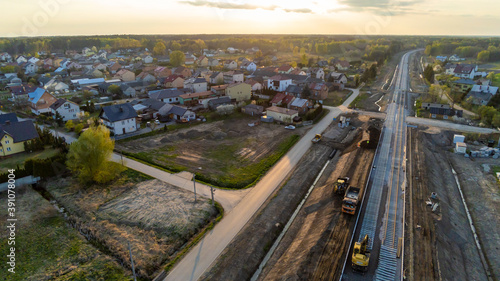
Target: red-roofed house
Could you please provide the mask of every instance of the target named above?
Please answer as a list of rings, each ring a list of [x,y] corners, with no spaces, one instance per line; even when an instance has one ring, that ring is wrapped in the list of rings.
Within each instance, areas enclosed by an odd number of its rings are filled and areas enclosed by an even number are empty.
[[[337,69],[338,70],[346,71],[347,70],[351,67],[350,66],[349,62],[348,62],[344,60],[342,60],[338,61],[335,65],[335,66]]]
[[[278,68],[278,73],[287,74],[288,74],[295,69],[292,66],[288,65],[282,65],[282,66]]]
[[[309,86],[311,93],[311,97],[309,98],[316,100],[320,103],[322,103],[324,99],[326,99],[328,95],[328,88],[325,83],[311,83]]]
[[[181,75],[178,75],[174,74],[167,77],[164,82],[164,86],[168,88],[183,88],[184,86],[184,80]]]

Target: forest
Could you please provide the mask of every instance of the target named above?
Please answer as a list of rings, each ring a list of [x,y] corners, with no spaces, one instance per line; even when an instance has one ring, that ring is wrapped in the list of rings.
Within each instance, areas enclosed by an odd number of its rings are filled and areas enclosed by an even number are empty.
[[[500,38],[492,37],[485,38],[481,37],[463,37],[457,38],[447,37],[443,37],[428,44],[425,48],[425,54],[433,56],[442,55],[450,55],[455,54],[463,58],[471,58],[476,59],[481,62],[491,62],[500,61]]]

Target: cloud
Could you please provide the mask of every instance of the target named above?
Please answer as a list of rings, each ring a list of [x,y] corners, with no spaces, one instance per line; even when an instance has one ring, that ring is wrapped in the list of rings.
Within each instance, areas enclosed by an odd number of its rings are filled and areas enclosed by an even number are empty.
[[[286,12],[303,13],[312,13],[314,12],[310,9],[306,8],[303,8],[299,9],[282,9]]]
[[[270,10],[274,10],[278,7],[276,6],[258,6],[250,4],[244,4],[246,3],[241,4],[235,3],[221,2],[217,2],[202,0],[197,0],[193,1],[179,1],[179,3],[188,4],[194,6],[203,6],[216,8],[223,9],[240,9],[253,10],[257,9]]]
[[[223,9],[236,9],[253,10],[257,9],[268,10],[272,11],[273,10],[281,9],[286,12],[293,13],[314,13],[311,9],[306,8],[294,9],[289,9],[281,8],[275,5],[267,6],[259,6],[251,4],[245,3],[238,3],[220,2],[216,1],[198,0],[194,0],[192,1],[178,1],[179,3],[186,4],[198,7],[209,7]]]
[[[388,16],[392,16],[406,14],[417,14],[422,13],[425,11],[420,11],[413,8],[412,6],[414,6],[425,1],[426,0],[381,0],[377,1],[369,0],[338,0],[338,3],[344,5],[344,7],[329,10],[327,11],[332,13],[339,12],[367,12],[379,15]]]

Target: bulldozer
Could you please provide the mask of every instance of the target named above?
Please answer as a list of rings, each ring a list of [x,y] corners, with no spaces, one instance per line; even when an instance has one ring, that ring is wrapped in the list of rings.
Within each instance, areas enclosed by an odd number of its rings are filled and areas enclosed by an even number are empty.
[[[370,253],[367,248],[369,239],[369,235],[365,235],[365,236],[361,242],[356,242],[353,249],[352,260],[352,270],[364,273],[368,270],[368,266],[370,257]]]
[[[349,186],[349,180],[351,180],[347,177],[339,177],[333,186],[334,192],[337,194],[344,195],[345,193],[345,192]]]

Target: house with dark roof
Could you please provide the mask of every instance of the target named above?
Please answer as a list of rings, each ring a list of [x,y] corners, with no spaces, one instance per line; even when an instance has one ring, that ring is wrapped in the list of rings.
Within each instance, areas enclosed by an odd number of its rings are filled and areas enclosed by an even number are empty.
[[[4,117],[0,120],[4,120],[4,123],[0,124],[0,156],[3,157],[26,151],[24,149],[24,142],[32,140],[38,138],[39,136],[33,123],[31,120],[17,121],[17,116],[14,120],[13,115],[8,117]]]
[[[264,107],[259,105],[252,104],[248,104],[241,109],[243,113],[253,116],[262,116],[264,112]]]
[[[231,98],[226,96],[222,97],[210,99],[209,99],[207,103],[208,108],[212,110],[216,110],[218,106],[231,104]]]
[[[458,79],[460,80],[452,81],[451,83],[452,89],[457,92],[464,93],[465,93],[472,89],[472,87],[477,83],[471,79]]]
[[[179,97],[185,93],[182,92],[175,88],[170,88],[172,89],[166,89],[151,91],[148,94],[150,98],[158,100],[167,103],[178,103],[179,101]]]
[[[159,112],[162,116],[165,116],[172,120],[180,120],[191,121],[196,119],[196,114],[192,111],[185,107],[169,104],[167,104],[161,108]]]
[[[8,123],[14,123],[19,121],[15,113],[8,113],[4,114],[0,114],[0,125],[2,125]]]
[[[28,99],[31,110],[34,114],[39,115],[43,113],[49,113],[51,112],[50,107],[53,103],[57,101],[57,99],[46,90],[42,88],[37,88],[35,91],[28,94]]]
[[[137,131],[137,119],[138,115],[133,107],[130,103],[126,103],[122,104],[118,104],[109,106],[102,107],[99,117],[104,125],[115,135],[120,135]]]
[[[304,87],[291,84],[293,85],[289,85],[286,89],[285,92],[287,95],[291,95],[296,97],[300,97],[303,91]]]
[[[71,120],[77,119],[79,114],[80,114],[80,107],[75,103],[71,101],[61,98],[60,98],[50,106],[51,113],[53,114],[53,118],[55,119],[57,113],[62,117],[64,122]]]
[[[321,103],[327,98],[328,94],[328,86],[324,83],[311,83],[309,86],[309,88],[311,92],[311,99],[314,99]]]
[[[184,86],[185,79],[180,75],[173,74],[165,78],[165,79],[163,82],[163,86],[169,88],[183,88]]]
[[[477,65],[469,64],[457,64],[455,68],[454,67],[453,75],[457,77],[464,78],[472,79],[475,77],[478,70],[478,66]]]
[[[482,85],[473,85],[473,86],[470,91],[465,98],[466,101],[476,105],[487,105],[491,98],[498,93],[498,87],[495,87],[487,85],[486,86]]]
[[[207,90],[208,85],[207,81],[203,78],[189,78],[184,81],[184,88],[190,89],[195,93],[206,92]]]
[[[209,80],[209,82],[212,84],[220,84],[224,82],[224,77],[222,72],[214,72],[210,75]]]

